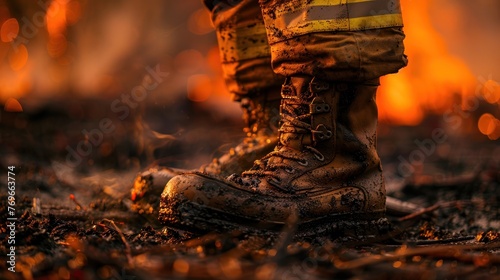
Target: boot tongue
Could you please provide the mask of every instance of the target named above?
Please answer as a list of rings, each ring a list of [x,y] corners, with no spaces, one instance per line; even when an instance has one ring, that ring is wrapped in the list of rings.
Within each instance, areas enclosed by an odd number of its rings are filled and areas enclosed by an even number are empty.
[[[291,95],[299,98],[299,100],[293,100],[291,105],[294,109],[296,116],[304,115],[309,113],[309,104],[313,98],[312,94],[309,89],[310,81],[311,83],[312,77],[295,77],[291,78],[291,85],[292,89],[290,92]]]
[[[300,97],[305,98],[304,94],[309,94],[308,88],[309,84],[312,79],[311,77],[292,77],[291,79],[290,77],[290,82],[289,86],[291,86],[294,90],[290,94]]]
[[[282,103],[288,110],[282,109],[283,114],[289,117],[297,119],[297,117],[305,115],[309,113],[309,104],[312,98],[309,88],[309,84],[312,78],[310,77],[293,77],[288,85],[285,85],[282,92],[283,96]],[[312,145],[312,137],[305,128],[296,125],[286,120],[280,129],[280,143],[285,147],[290,148],[299,152],[303,150],[303,145]],[[299,120],[310,124],[310,119],[306,118],[302,118]]]

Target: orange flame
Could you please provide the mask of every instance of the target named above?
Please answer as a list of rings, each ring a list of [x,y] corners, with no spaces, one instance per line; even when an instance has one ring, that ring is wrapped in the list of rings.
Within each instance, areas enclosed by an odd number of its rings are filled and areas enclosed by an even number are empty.
[[[67,0],[53,0],[47,10],[46,17],[47,30],[50,37],[55,36],[53,35],[61,34],[65,33],[66,29],[66,10]]]
[[[380,109],[380,120],[405,125],[416,125],[421,122],[426,112],[442,113],[453,105],[455,97],[474,93],[475,80],[471,72],[464,62],[450,54],[444,41],[438,32],[433,27],[429,13],[429,4],[432,0],[423,0],[417,1],[401,0],[405,25],[404,30],[406,34],[405,44],[406,52],[409,58],[408,66],[395,75],[390,75],[382,78],[380,91],[377,97]],[[447,13],[443,13],[443,18]]]
[[[54,58],[62,57],[66,52],[68,46],[68,42],[65,35],[66,33],[67,26],[75,23],[80,19],[81,11],[81,6],[79,2],[67,0],[53,0],[50,5],[47,11],[46,18],[47,29],[49,36],[49,40],[47,46],[47,50],[49,55]]]
[[[404,30],[408,37],[405,41],[406,53],[409,58],[409,65],[397,74],[384,77],[378,96],[379,112],[381,121],[405,125],[415,125],[420,123],[427,112],[442,113],[465,97],[476,93],[475,79],[465,63],[449,53],[444,40],[433,26],[429,11],[430,4],[436,0],[423,0],[417,1],[401,0],[405,25]],[[20,33],[22,22],[15,19],[3,3],[0,7],[0,56],[6,63],[1,66],[0,85],[0,104],[10,97],[19,99],[32,89],[32,83],[37,85],[37,90],[43,87],[33,78],[37,69],[34,64],[40,64],[40,53],[33,42],[18,45],[14,48],[12,43]],[[228,94],[221,76],[217,49],[213,48],[205,56],[196,50],[185,50],[175,57],[174,64],[182,74],[191,76],[187,82],[188,97],[193,101],[201,102],[214,98],[220,99]],[[58,63],[58,66],[70,64],[67,59],[71,43],[67,40],[68,27],[81,19],[82,7],[87,1],[73,0],[50,0],[45,19],[48,38],[43,47],[50,63]],[[193,34],[204,35],[214,30],[209,25],[210,19],[207,11],[203,9],[195,11],[188,19],[188,28]],[[490,113],[482,117],[478,124],[478,129],[492,139],[500,139],[500,120]],[[500,85],[492,80],[487,80],[479,93],[489,104],[500,103]],[[48,72],[52,74],[50,82],[54,89],[65,78],[61,69],[48,66]],[[461,19],[454,14],[443,12],[440,20],[455,22]],[[209,72],[202,74],[196,72],[208,66]]]

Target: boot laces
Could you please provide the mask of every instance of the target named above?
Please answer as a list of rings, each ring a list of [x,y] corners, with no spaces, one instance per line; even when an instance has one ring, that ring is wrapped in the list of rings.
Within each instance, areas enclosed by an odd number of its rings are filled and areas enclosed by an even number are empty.
[[[280,186],[281,180],[276,170],[281,169],[290,174],[294,174],[296,170],[289,164],[282,162],[269,164],[270,160],[275,157],[289,160],[297,162],[300,166],[308,166],[309,162],[295,152],[291,152],[289,147],[280,141],[276,149],[259,160],[256,160],[252,169],[242,173],[242,177],[249,177],[253,176],[264,177],[268,177],[269,183],[282,190],[287,191]],[[310,134],[316,131],[311,127],[310,120],[312,115],[309,111],[309,104],[308,100],[299,96],[289,95],[283,91],[282,96],[281,128],[279,129],[279,133]],[[308,145],[302,145],[303,149],[312,153],[318,161],[324,161],[325,157],[321,152],[312,146]]]

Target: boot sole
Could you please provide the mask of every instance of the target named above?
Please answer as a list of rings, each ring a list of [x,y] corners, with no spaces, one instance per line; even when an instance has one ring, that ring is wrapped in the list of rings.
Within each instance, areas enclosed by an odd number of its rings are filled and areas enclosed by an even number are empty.
[[[237,216],[191,202],[186,202],[174,212],[160,214],[160,219],[164,221],[167,225],[175,228],[201,234],[214,231],[221,232],[239,231],[244,233],[253,234],[264,234],[269,235],[278,234],[288,230],[294,232],[294,237],[300,239],[323,236],[328,236],[334,238],[348,237],[360,240],[364,240],[390,231],[391,225],[389,221],[385,218],[384,212],[370,213],[360,213],[338,214],[331,215],[314,220],[305,222],[298,222],[296,217],[291,217],[287,223],[281,223],[269,221],[260,221],[239,216]]]

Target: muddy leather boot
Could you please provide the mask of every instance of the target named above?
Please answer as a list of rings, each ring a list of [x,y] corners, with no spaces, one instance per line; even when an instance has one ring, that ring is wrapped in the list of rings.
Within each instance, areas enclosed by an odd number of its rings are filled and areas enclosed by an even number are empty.
[[[282,87],[281,116],[278,143],[275,150],[255,162],[254,166],[240,175],[232,175],[226,178],[200,173],[190,173],[178,176],[169,181],[161,196],[159,218],[162,223],[174,227],[200,232],[216,230],[280,230],[288,221],[295,220],[298,234],[316,234],[326,231],[340,232],[351,226],[356,233],[359,228],[376,229],[379,223],[384,223],[386,193],[380,160],[376,151],[377,107],[375,101],[378,80],[369,81],[363,84],[329,82],[310,77],[292,77],[287,79]]]
[[[239,101],[243,112],[243,118],[245,125],[244,131],[246,135],[242,142],[218,158],[215,158],[212,162],[201,167],[198,171],[205,173],[222,176],[227,176],[233,173],[240,173],[252,167],[254,161],[262,157],[273,150],[278,141],[279,109],[280,100],[279,97],[280,88],[271,88],[268,94],[262,94],[251,97],[244,97]],[[162,167],[153,167],[141,173],[135,178],[131,192],[131,200],[135,201],[143,197],[146,193],[149,195],[159,196],[168,181],[175,176],[188,172],[193,172],[197,170],[190,170]],[[278,95],[278,98],[274,97],[271,95]]]

